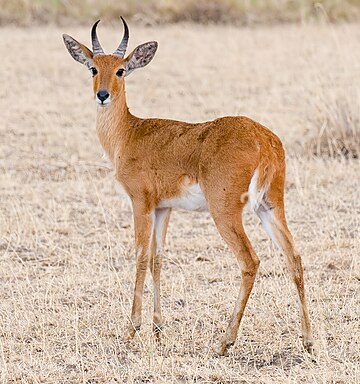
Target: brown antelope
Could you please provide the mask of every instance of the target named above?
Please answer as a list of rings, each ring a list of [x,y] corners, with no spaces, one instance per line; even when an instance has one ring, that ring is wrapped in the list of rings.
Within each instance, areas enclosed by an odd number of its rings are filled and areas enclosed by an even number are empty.
[[[308,351],[312,350],[313,343],[305,293],[301,258],[295,249],[285,218],[284,204],[285,155],[281,140],[268,129],[255,121],[243,116],[219,118],[213,121],[195,124],[158,118],[138,118],[129,112],[126,101],[125,78],[136,69],[146,66],[153,58],[158,46],[157,42],[151,41],[140,45],[125,58],[129,32],[125,21],[122,17],[124,33],[121,43],[113,54],[105,54],[98,40],[96,30],[99,20],[94,24],[91,31],[92,51],[68,35],[63,35],[64,42],[71,56],[89,69],[93,77],[93,87],[97,108],[96,128],[100,142],[114,166],[116,178],[131,199],[134,218],[136,257],[136,277],[129,333],[132,338],[140,328],[142,313],[142,299],[146,270],[149,265],[154,285],[154,304],[153,325],[155,334],[161,330],[162,320],[160,301],[160,274],[162,262],[162,249],[165,239],[171,210],[176,208],[197,211],[209,211],[221,235],[235,255],[240,265],[242,276],[240,291],[232,316],[219,350],[220,354],[225,354],[228,348],[235,342],[240,324],[254,281],[259,265],[259,260],[243,228],[242,213],[244,205],[249,201],[269,235],[287,257],[300,300],[303,345]]]

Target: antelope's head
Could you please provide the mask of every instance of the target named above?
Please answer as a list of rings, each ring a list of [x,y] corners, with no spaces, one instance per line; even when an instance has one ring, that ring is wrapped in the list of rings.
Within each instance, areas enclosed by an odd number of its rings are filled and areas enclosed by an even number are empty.
[[[108,105],[115,99],[124,93],[124,77],[128,76],[133,70],[146,66],[153,58],[158,46],[157,42],[153,41],[142,44],[137,47],[125,59],[125,54],[129,37],[129,30],[125,20],[121,17],[124,27],[124,34],[120,44],[113,54],[105,54],[98,40],[96,30],[99,20],[94,24],[91,31],[92,51],[69,35],[64,34],[63,37],[64,42],[71,56],[77,61],[85,65],[90,71],[93,77],[93,87],[96,102],[102,106]]]

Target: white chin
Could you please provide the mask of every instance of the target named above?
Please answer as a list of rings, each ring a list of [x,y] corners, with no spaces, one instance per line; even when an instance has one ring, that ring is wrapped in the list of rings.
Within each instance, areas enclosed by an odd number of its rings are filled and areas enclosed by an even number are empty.
[[[105,100],[103,103],[98,99],[96,97],[96,102],[99,106],[104,107],[110,104],[111,100],[109,99]]]

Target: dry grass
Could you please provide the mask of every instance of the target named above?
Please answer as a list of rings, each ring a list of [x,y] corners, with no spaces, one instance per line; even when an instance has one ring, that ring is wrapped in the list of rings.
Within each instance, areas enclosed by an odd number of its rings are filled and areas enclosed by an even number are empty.
[[[0,0],[0,23],[14,23],[22,25],[29,25],[46,23],[69,24],[87,23],[89,19],[94,19],[100,17],[110,20],[117,19],[120,14],[130,17],[136,21],[147,24],[187,21],[206,23],[230,23],[240,25],[247,25],[286,22],[302,22],[330,20],[334,22],[341,21],[360,20],[360,0],[321,0],[317,1],[309,0],[184,0],[180,1],[172,0],[129,0],[125,1],[111,0],[102,1],[84,0]]]
[[[234,258],[218,235],[208,214],[175,212],[170,223],[162,282],[164,311],[166,323],[162,344],[158,345],[151,336],[151,282],[149,278],[145,293],[144,325],[139,338],[128,344],[124,339],[130,308],[135,267],[131,212],[114,188],[112,172],[104,159],[94,131],[94,103],[91,96],[91,79],[87,71],[69,57],[61,40],[61,33],[66,32],[85,42],[89,39],[89,28],[59,28],[1,29],[3,83],[0,92],[1,123],[0,130],[0,383],[276,383],[359,383],[360,310],[359,231],[359,160],[307,157],[308,144],[319,128],[326,110],[318,107],[323,95],[333,95],[329,102],[345,97],[356,106],[357,101],[349,96],[348,87],[360,88],[359,28],[355,25],[238,29],[230,26],[206,27],[181,25],[152,28],[132,27],[131,47],[147,39],[158,39],[159,50],[151,66],[128,77],[127,91],[130,108],[137,115],[169,117],[197,121],[228,114],[245,114],[259,120],[277,132],[286,144],[288,154],[287,207],[289,223],[304,261],[311,316],[319,351],[318,362],[302,351],[295,291],[286,274],[284,261],[267,239],[256,218],[246,211],[246,227],[262,263],[237,341],[228,357],[216,358],[213,350],[227,324],[239,287],[240,272]],[[98,32],[105,48],[116,48],[122,28],[109,29],[103,24]]]
[[[309,151],[316,156],[342,157],[349,158],[360,158],[360,96],[359,89],[354,87],[350,87],[342,93],[322,95],[322,99],[319,100],[318,111],[315,116],[311,116],[310,122],[318,127],[317,133],[312,140],[309,140]]]

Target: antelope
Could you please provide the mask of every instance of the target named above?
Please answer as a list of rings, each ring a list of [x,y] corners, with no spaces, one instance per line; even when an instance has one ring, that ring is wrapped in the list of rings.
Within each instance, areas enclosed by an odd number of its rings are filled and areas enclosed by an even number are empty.
[[[245,232],[242,221],[242,212],[247,201],[256,213],[269,236],[286,256],[299,297],[303,347],[312,353],[313,343],[307,301],[305,296],[303,272],[301,257],[295,248],[292,236],[287,225],[284,208],[285,155],[281,140],[266,127],[244,116],[227,116],[209,122],[195,123],[155,118],[140,118],[131,114],[126,103],[125,78],[137,69],[148,65],[155,55],[158,45],[156,41],[150,41],[136,47],[129,55],[125,57],[129,36],[129,30],[126,21],[121,17],[124,29],[123,38],[113,54],[105,54],[99,42],[96,30],[100,20],[96,21],[91,30],[92,50],[64,33],[63,39],[67,49],[74,59],[87,67],[93,77],[93,91],[97,106],[96,129],[99,140],[115,170],[115,177],[130,198],[133,212],[136,256],[136,275],[129,331],[130,339],[140,330],[142,319],[142,300],[145,277],[148,265],[152,274],[154,295],[153,330],[157,336],[162,329],[163,323],[160,301],[160,276],[162,264],[162,252],[172,209],[182,209],[196,211],[209,211],[220,234],[237,258],[242,276],[239,294],[228,327],[218,349],[219,355],[224,355],[235,342],[240,324],[260,262]]]

